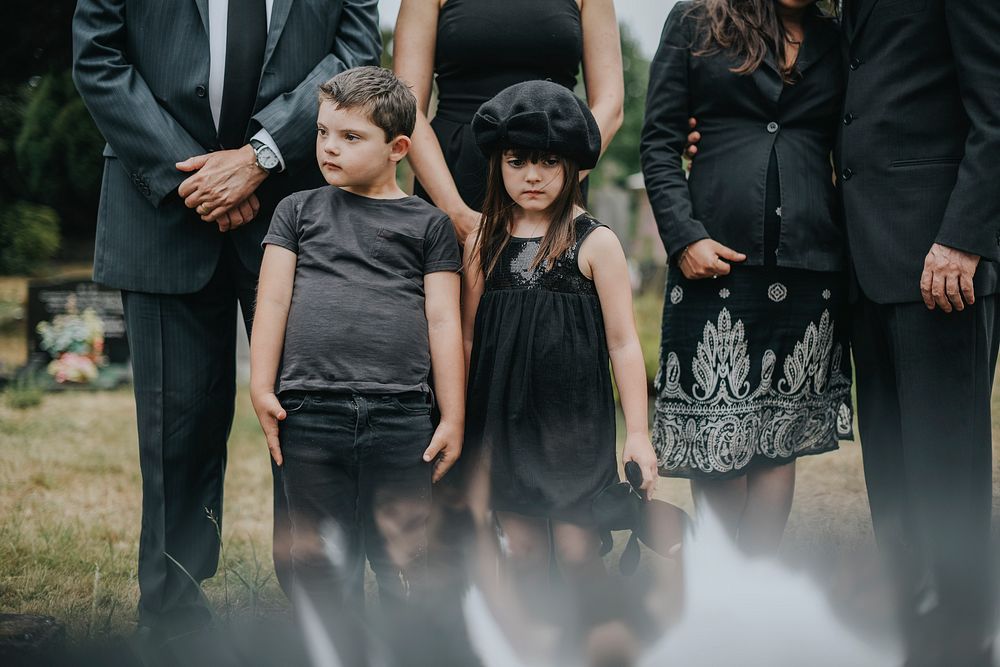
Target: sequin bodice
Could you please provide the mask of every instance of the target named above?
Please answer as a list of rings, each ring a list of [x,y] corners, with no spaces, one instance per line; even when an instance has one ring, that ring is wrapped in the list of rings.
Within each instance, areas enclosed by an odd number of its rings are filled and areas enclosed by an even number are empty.
[[[531,268],[541,244],[541,238],[522,238],[512,237],[502,253],[499,261],[485,283],[485,291],[532,289],[540,289],[556,292],[596,296],[597,292],[593,282],[581,273],[578,264],[578,250],[585,238],[595,229],[604,225],[588,215],[584,214],[575,219],[576,241],[550,269],[546,260]]]

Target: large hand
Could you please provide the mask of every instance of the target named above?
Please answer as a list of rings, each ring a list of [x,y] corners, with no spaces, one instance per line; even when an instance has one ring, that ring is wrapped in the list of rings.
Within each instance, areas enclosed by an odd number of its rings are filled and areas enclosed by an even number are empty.
[[[480,223],[481,219],[481,214],[467,206],[463,208],[452,212],[449,215],[455,228],[459,243],[464,246],[467,237],[474,232]]]
[[[423,461],[433,464],[433,482],[438,482],[454,464],[460,456],[463,442],[463,428],[459,425],[442,420],[436,428],[430,443],[423,455]]]
[[[972,305],[975,301],[973,279],[981,256],[934,243],[925,259],[924,267],[920,281],[921,294],[928,309],[933,310],[936,306],[949,313],[954,309],[960,311],[964,310],[965,305]]]
[[[685,277],[689,279],[699,279],[721,275],[727,275],[731,272],[730,262],[741,262],[747,259],[745,255],[711,239],[702,239],[691,244],[681,252],[680,267]]]
[[[267,172],[257,166],[255,152],[247,145],[239,149],[219,151],[192,157],[175,165],[182,172],[196,172],[180,184],[177,190],[188,208],[194,209],[205,221],[214,222],[250,197],[267,176]]]
[[[251,194],[248,198],[222,214],[215,220],[220,232],[225,232],[230,231],[253,220],[259,211],[260,204],[255,194]],[[202,216],[203,221],[208,219],[204,216]]]

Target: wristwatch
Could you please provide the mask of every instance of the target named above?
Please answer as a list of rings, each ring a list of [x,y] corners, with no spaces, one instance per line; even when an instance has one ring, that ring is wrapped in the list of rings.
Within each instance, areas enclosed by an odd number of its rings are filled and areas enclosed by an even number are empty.
[[[280,167],[280,162],[274,151],[264,143],[255,139],[251,139],[250,144],[256,155],[256,165],[263,170],[269,173],[275,172]]]

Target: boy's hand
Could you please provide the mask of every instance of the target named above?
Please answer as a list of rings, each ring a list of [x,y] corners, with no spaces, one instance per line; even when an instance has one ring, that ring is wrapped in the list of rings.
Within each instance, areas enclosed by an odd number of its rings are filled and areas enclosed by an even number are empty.
[[[628,434],[623,451],[623,462],[634,461],[638,464],[642,472],[643,482],[640,488],[647,500],[651,499],[658,480],[658,471],[657,458],[647,434],[642,433]]]
[[[277,465],[281,467],[283,460],[280,448],[278,422],[286,419],[286,412],[281,406],[276,395],[272,392],[264,392],[259,394],[251,393],[251,400],[261,426],[266,438],[268,448],[272,457]]]
[[[442,420],[436,429],[429,445],[423,455],[423,460],[429,463],[433,461],[433,482],[437,482],[442,478],[458,459],[461,453],[464,434],[464,428],[451,422]]]

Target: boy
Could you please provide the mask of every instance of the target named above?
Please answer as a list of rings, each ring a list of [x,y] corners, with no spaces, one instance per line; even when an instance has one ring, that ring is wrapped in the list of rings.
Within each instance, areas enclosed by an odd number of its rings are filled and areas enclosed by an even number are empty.
[[[441,478],[459,456],[463,434],[465,381],[459,309],[461,259],[453,226],[445,214],[417,197],[407,196],[395,182],[396,167],[408,151],[416,116],[415,96],[390,71],[374,66],[345,71],[321,86],[316,145],[317,161],[329,186],[288,196],[277,206],[266,237],[251,344],[251,398],[275,462],[282,467],[292,526],[294,577],[311,596],[334,606],[345,596],[363,602],[364,554],[374,563],[383,597],[391,585],[403,594],[423,585],[426,554],[425,528],[432,482]],[[430,368],[441,418],[435,429],[431,420]],[[399,506],[408,510],[404,529],[388,529]]]

